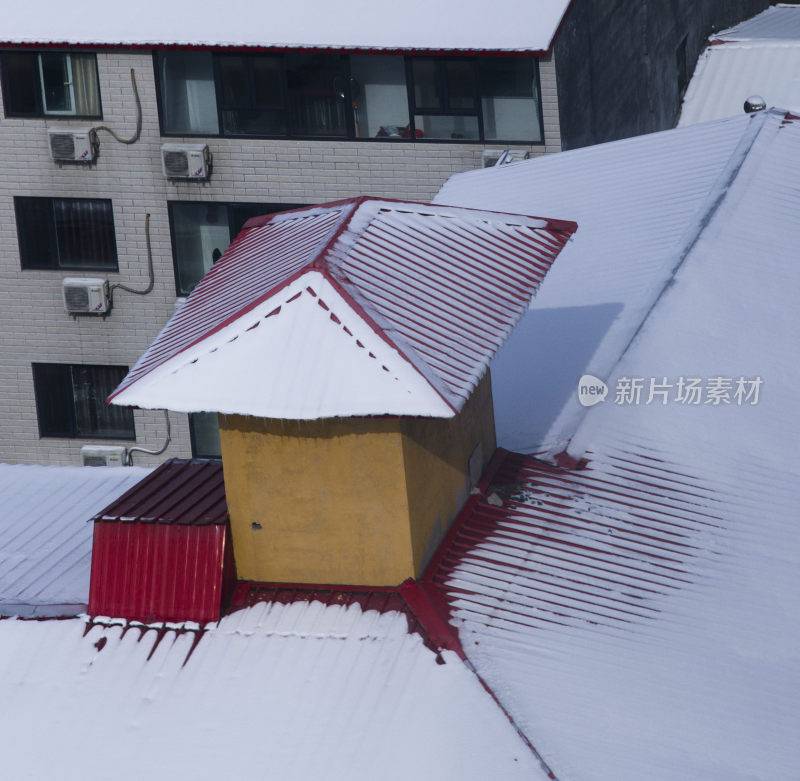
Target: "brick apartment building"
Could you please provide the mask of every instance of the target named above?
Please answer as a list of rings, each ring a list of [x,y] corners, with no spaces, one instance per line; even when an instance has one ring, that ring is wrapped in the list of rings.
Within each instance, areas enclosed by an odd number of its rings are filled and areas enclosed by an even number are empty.
[[[170,456],[213,455],[219,445],[212,416],[170,414],[169,427],[162,412],[109,408],[103,401],[250,216],[362,195],[428,201],[452,174],[481,166],[506,149],[533,156],[606,138],[584,130],[604,123],[575,120],[586,82],[586,69],[576,67],[575,33],[595,29],[600,44],[613,32],[605,17],[584,3],[555,0],[522,11],[510,0],[495,4],[490,14],[481,2],[442,3],[424,25],[425,3],[415,2],[395,19],[389,11],[349,13],[316,2],[297,9],[256,9],[237,0],[227,3],[224,18],[214,18],[184,0],[145,1],[123,8],[86,6],[86,14],[20,6],[9,13],[0,36],[2,83],[0,124],[0,287],[4,294],[0,372],[0,461],[81,464],[81,447],[95,445],[163,451],[157,454],[134,453],[133,462],[150,465]],[[668,62],[658,72],[675,70],[675,46],[690,60],[709,30],[693,31],[687,55],[685,32],[709,18],[708,3],[689,4],[698,11],[675,16],[650,36],[663,47],[647,52],[648,62]],[[637,71],[637,49],[605,46],[580,51],[581,62],[591,62],[598,84],[604,68]],[[765,3],[741,0],[717,4],[726,23]],[[106,309],[100,314],[71,314],[65,305],[64,279],[72,279],[69,309]],[[651,126],[638,120],[631,133],[666,126],[648,107]],[[622,110],[631,90],[601,107],[604,114]],[[561,134],[563,112],[568,111],[573,140]],[[677,108],[680,83],[673,90],[664,100]],[[96,291],[85,279],[101,281]]]

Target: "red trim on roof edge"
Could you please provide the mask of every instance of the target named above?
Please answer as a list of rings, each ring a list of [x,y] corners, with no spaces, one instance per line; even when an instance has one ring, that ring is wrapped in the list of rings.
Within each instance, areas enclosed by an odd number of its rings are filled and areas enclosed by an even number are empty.
[[[547,49],[470,49],[448,48],[421,48],[341,47],[314,45],[303,46],[269,45],[162,43],[119,43],[37,42],[0,41],[0,48],[42,49],[47,48],[93,50],[136,50],[141,51],[164,50],[193,50],[283,53],[318,53],[341,54],[351,53],[383,55],[403,55],[484,57],[542,57],[548,54],[560,28],[561,22]]]

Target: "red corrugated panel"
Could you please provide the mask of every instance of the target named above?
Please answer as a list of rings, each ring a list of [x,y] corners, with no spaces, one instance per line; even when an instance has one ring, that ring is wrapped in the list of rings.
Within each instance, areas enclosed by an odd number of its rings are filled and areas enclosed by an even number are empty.
[[[219,619],[226,584],[231,582],[230,564],[225,568],[226,550],[229,545],[227,527],[219,525],[195,526],[157,524],[97,522],[95,526],[89,608],[90,615],[104,615],[148,622],[190,620],[204,623]]]
[[[425,377],[435,377],[452,409],[460,409],[535,293],[546,271],[577,226],[571,222],[398,201],[361,198],[251,220],[219,262],[213,267],[110,398],[114,398],[148,373],[215,333],[274,296],[303,273],[313,269],[322,273],[380,337],[399,351]],[[298,388],[308,380],[298,375]]]
[[[695,479],[642,454],[620,454],[604,463],[602,469],[564,470],[519,454],[505,453],[493,463],[496,470],[480,496],[471,497],[423,579],[434,584],[449,604],[484,615],[489,625],[518,623],[528,625],[589,623],[620,626],[654,617],[653,597],[683,589],[691,583],[690,564],[703,550],[703,535],[720,525],[720,519],[708,511],[707,496]]]
[[[190,460],[170,459],[99,513],[92,519],[96,521],[136,521],[195,525],[214,524],[225,524],[227,520],[227,507],[222,468],[220,461],[199,459]]]
[[[222,602],[235,577],[221,466],[217,461],[180,461],[176,459],[164,464],[95,518],[89,609],[91,615],[105,615],[149,622],[190,620],[204,623],[219,619]]]

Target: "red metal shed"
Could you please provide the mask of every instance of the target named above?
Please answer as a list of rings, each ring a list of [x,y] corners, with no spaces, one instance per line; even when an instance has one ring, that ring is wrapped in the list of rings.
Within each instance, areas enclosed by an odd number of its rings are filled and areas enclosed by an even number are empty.
[[[221,463],[217,461],[172,459],[166,462],[109,506],[95,516],[89,604],[89,613],[143,621],[196,621],[202,623],[218,620],[223,602],[235,584],[235,570]]]

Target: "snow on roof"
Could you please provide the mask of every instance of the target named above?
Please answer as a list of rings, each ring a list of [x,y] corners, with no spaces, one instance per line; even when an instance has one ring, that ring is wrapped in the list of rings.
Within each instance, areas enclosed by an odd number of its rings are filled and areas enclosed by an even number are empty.
[[[586,372],[605,379],[671,278],[674,269],[697,238],[748,151],[754,135],[765,121],[771,129],[781,126],[784,114],[764,112],[755,120],[745,115],[679,130],[666,131],[451,177],[435,198],[436,203],[534,213],[555,213],[577,221],[580,228],[546,276],[531,308],[491,365],[498,443],[514,451],[556,454],[565,448],[586,410],[577,403],[577,380]],[[760,231],[768,240],[771,230],[764,225]]]
[[[800,646],[800,555],[797,389],[800,385],[797,353],[800,223],[800,122],[774,110],[648,137],[626,164],[643,180],[636,190],[642,205],[627,213],[631,226],[646,218],[657,182],[641,151],[658,158],[675,141],[693,141],[684,152],[714,154],[705,143],[715,136],[727,149],[711,187],[687,218],[696,225],[674,249],[677,261],[668,275],[653,274],[662,286],[633,335],[617,341],[618,363],[605,375],[610,396],[590,409],[574,431],[567,454],[589,460],[587,469],[568,472],[519,456],[508,456],[493,481],[473,503],[430,577],[445,590],[466,655],[494,691],[558,777],[592,778],[705,779],[793,778],[800,759],[800,712],[796,707]],[[610,276],[632,272],[624,247],[636,232],[612,230],[623,259],[602,243],[594,222],[579,212],[582,228],[555,266],[536,303],[547,300],[547,286],[571,260],[575,275],[599,262]],[[586,151],[581,186],[592,190],[595,172],[606,172],[611,200],[622,179],[612,171],[609,151],[626,143]],[[684,191],[676,186],[671,196],[659,189],[659,202],[667,212]],[[616,293],[622,303],[637,292],[617,282]],[[643,388],[638,402],[624,391],[636,380]],[[733,152],[725,134],[734,126],[741,131]],[[535,168],[527,166],[533,191],[542,184]],[[694,178],[686,178],[686,196],[692,203]],[[524,166],[508,168],[509,187]],[[550,345],[563,357],[564,345]]]
[[[382,414],[450,417],[463,406],[495,353],[526,308],[554,257],[575,229],[574,223],[403,202],[361,198],[253,219],[180,308],[110,398],[114,403],[187,412],[210,411],[295,419]]]
[[[741,42],[796,41],[800,39],[800,11],[796,4],[775,4],[754,17],[744,21],[739,24],[711,36],[710,41]]]
[[[15,4],[4,9],[2,43],[151,46],[155,45],[297,47],[348,49],[514,51],[544,53],[549,49],[561,21],[568,9],[570,0],[499,0],[489,8],[478,0],[440,0],[433,9],[425,0],[408,0],[400,7],[391,7],[368,0],[349,0],[343,5],[320,0],[308,0],[301,4],[253,3],[246,0],[228,0],[223,13],[187,0],[142,0],[132,5],[120,5],[73,2],[67,15],[62,6],[49,0],[33,4]]]
[[[767,106],[778,106],[795,111],[800,110],[800,7],[792,5],[780,5],[769,8],[752,19],[711,37],[712,44],[701,54],[684,98],[678,125],[683,126],[712,120],[741,113],[745,100],[756,94],[765,99]]]
[[[679,778],[733,781],[794,778],[800,757],[800,714],[796,702],[800,649],[800,534],[797,523],[798,475],[794,464],[748,457],[745,441],[729,453],[730,442],[715,442],[701,424],[675,449],[660,436],[667,422],[660,407],[641,411],[654,421],[641,431],[634,420],[624,429],[599,432],[587,470],[563,471],[524,456],[508,455],[478,501],[458,524],[438,567],[429,577],[444,591],[467,658],[508,709],[513,720],[533,742],[557,778],[668,781]],[[785,439],[799,441],[796,421]],[[620,419],[631,410],[615,409]]]
[[[93,769],[104,768],[118,781],[152,778],[274,778],[299,781],[318,778],[392,781],[418,777],[483,781],[488,778],[545,780],[541,766],[475,676],[454,653],[445,651],[438,659],[417,633],[409,633],[403,613],[364,611],[356,604],[345,607],[302,602],[287,605],[262,603],[227,616],[198,637],[196,631],[91,625],[87,634],[85,620],[41,621],[0,620],[0,734],[16,750],[4,752],[3,773],[7,778],[57,778],[64,781],[86,779],[88,759]],[[89,752],[74,750],[91,736]]]
[[[3,498],[2,522],[0,526],[0,615],[44,616],[51,615],[73,615],[84,610],[88,601],[93,515],[148,474],[151,470],[142,468],[64,467],[0,464],[0,494]]]

